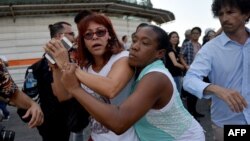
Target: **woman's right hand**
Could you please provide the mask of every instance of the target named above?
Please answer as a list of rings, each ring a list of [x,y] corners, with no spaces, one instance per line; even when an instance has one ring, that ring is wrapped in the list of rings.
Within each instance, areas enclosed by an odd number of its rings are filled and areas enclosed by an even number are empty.
[[[61,69],[63,69],[69,62],[69,57],[67,49],[64,47],[60,40],[53,39],[49,41],[44,48],[46,52],[47,52],[52,55],[56,62],[57,66]]]

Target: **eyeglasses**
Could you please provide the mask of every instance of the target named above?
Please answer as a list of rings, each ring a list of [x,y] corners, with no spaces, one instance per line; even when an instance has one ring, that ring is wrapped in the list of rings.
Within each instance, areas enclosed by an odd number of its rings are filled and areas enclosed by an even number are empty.
[[[84,39],[89,40],[93,39],[94,34],[98,37],[104,37],[106,35],[107,31],[106,29],[99,29],[94,32],[88,32],[84,34]]]
[[[67,34],[72,36],[75,36],[74,32],[70,32],[69,33],[65,33],[63,34]]]

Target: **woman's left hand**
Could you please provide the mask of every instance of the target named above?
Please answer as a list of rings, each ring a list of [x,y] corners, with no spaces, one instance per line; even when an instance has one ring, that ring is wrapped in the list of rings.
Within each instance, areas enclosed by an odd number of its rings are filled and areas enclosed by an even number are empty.
[[[75,74],[76,69],[78,68],[77,64],[73,63],[68,63],[64,69],[62,71],[63,74],[62,75],[61,80],[63,84],[65,89],[67,89],[67,90],[69,93],[75,89],[82,87],[80,85],[80,83]]]

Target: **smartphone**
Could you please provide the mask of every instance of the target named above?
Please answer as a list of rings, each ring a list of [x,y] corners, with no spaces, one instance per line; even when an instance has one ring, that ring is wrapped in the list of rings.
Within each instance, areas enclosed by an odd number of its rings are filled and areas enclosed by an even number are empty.
[[[69,51],[73,46],[72,42],[71,41],[70,42],[68,38],[64,36],[61,40],[61,41],[65,48]]]
[[[70,42],[68,38],[64,36],[61,40],[61,42],[65,48],[69,51],[73,46],[73,43],[72,45],[71,40]],[[47,54],[46,52],[45,57],[51,64],[56,64],[56,63],[53,57],[51,57],[53,56],[48,53]]]

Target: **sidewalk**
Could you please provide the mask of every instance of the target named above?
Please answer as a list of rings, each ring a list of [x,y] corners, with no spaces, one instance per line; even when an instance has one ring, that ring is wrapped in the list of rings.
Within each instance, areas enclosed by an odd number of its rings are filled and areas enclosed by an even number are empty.
[[[36,128],[35,129],[31,129],[26,126],[28,125],[21,121],[21,120],[17,114],[16,112],[16,108],[14,107],[8,107],[9,110],[11,114],[10,113],[10,118],[8,121],[4,121],[0,123],[1,124],[5,126],[6,126],[5,130],[14,130],[16,134],[15,135],[15,141],[42,141],[42,140]],[[198,111],[203,114],[205,114],[205,116],[204,118],[200,118],[200,122],[202,126],[206,132],[205,133],[206,137],[206,141],[213,141],[212,138],[212,133],[210,115],[209,108],[207,100],[201,99],[203,100],[199,100],[197,104]]]
[[[202,100],[198,100],[197,105],[197,109],[199,113],[205,114],[205,117],[204,118],[200,118],[200,123],[205,131],[206,141],[213,141],[213,136],[212,129],[211,124],[212,126],[210,113],[209,101],[205,99],[200,99]]]

